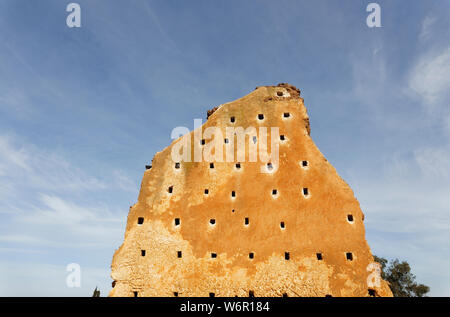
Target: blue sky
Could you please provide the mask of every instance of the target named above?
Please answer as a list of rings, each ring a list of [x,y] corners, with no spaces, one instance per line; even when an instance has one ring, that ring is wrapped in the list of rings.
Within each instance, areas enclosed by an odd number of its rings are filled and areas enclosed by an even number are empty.
[[[65,8],[70,1],[52,1],[0,0],[0,296],[90,296],[97,285],[105,296],[110,290],[110,264],[114,250],[122,243],[128,207],[136,201],[144,168],[156,152],[169,145],[171,130],[179,125],[193,128],[193,118],[205,118],[207,109],[243,96],[258,86],[288,82],[301,89],[311,120],[312,137],[321,151],[353,189],[365,214],[366,237],[373,253],[388,258],[397,258],[409,261],[419,282],[429,285],[433,296],[450,296],[450,107],[450,3],[446,1],[380,1],[382,28],[367,28],[366,23],[368,1],[255,1],[146,1],[80,0],[82,28],[67,28]],[[66,283],[66,264],[81,264],[81,288],[67,288]]]

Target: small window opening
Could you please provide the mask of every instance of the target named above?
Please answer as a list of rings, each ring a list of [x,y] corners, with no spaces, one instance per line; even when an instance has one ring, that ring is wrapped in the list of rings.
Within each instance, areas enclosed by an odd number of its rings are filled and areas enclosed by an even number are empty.
[[[178,258],[182,258],[182,251],[177,251],[177,256]]]
[[[211,292],[209,293],[209,297],[215,297],[215,293]]]
[[[255,291],[250,290],[249,293],[249,297],[255,297],[254,292]]]
[[[145,165],[145,169],[147,170],[152,168],[152,165]]]
[[[347,219],[349,222],[353,222],[354,221],[353,216],[354,215],[349,214],[347,215]]]
[[[217,254],[215,253],[211,253],[211,258],[217,258]]]
[[[232,191],[231,194],[232,197],[236,197],[236,195],[235,191]]]
[[[376,296],[376,291],[373,289],[368,289],[368,292],[369,296],[374,297]]]
[[[323,258],[322,253],[317,253],[316,255],[318,260],[323,260]]]
[[[249,253],[249,258],[252,259],[254,258],[254,253],[252,252]]]
[[[204,139],[201,140],[201,145],[205,145],[206,144],[206,140]]]
[[[258,137],[254,136],[252,138],[254,144],[258,143],[257,142],[257,138]]]
[[[258,118],[259,120],[263,120],[264,119],[264,115],[262,114],[258,114]]]
[[[168,193],[173,193],[173,186],[169,186],[168,189]]]
[[[205,195],[208,195],[209,193],[209,189],[205,189],[204,192]]]
[[[174,297],[178,297],[178,292],[174,292],[173,295],[174,293]]]
[[[142,225],[144,222],[144,218],[142,217],[138,217],[138,222],[136,222],[140,225]]]
[[[136,291],[133,292],[134,297],[138,297],[138,292]]]
[[[235,211],[235,209],[232,209],[232,213],[236,212]]]
[[[332,297],[332,295],[330,294],[326,294],[325,297]]]
[[[284,297],[288,297],[288,294],[287,293],[283,293],[282,297],[283,296]]]
[[[245,219],[245,225],[249,225],[249,219],[247,216]]]
[[[272,163],[267,163],[267,166],[268,170],[272,170],[273,168],[273,167]]]
[[[285,229],[285,223],[284,222],[280,222],[280,227],[281,229]]]
[[[289,252],[285,252],[285,260],[289,260],[290,258],[290,253]]]
[[[180,218],[175,218],[174,222],[175,224],[175,226],[179,226],[180,224]]]
[[[273,189],[272,191],[272,195],[277,195],[277,189]]]
[[[210,163],[210,169],[214,169],[214,163]]]
[[[175,168],[178,169],[180,168],[180,163],[178,162],[175,163]]]
[[[283,92],[281,91],[277,91],[277,96],[283,96]]]
[[[236,163],[236,165],[235,165],[237,169],[240,169],[241,168],[241,164],[240,163]]]
[[[308,188],[303,188],[303,193],[306,197],[307,196],[309,195],[309,191]]]
[[[230,118],[230,122],[233,123],[235,122],[235,117],[233,116],[231,117]]]
[[[141,256],[143,256],[143,258],[146,254],[146,250],[141,250]]]
[[[216,219],[210,219],[210,224],[213,225],[214,225],[216,221],[214,220]]]
[[[286,112],[283,114],[284,119],[285,118],[286,118],[290,117],[290,113]]]
[[[303,162],[302,160],[302,167],[307,167],[308,165],[308,161],[304,160]]]
[[[285,140],[285,136],[284,135],[280,135],[280,140],[283,141]]]
[[[354,260],[353,259],[353,256],[351,252],[347,252],[346,255],[346,259],[350,261]]]
[[[228,144],[229,143],[229,139],[227,138],[225,138],[224,141],[225,144]]]

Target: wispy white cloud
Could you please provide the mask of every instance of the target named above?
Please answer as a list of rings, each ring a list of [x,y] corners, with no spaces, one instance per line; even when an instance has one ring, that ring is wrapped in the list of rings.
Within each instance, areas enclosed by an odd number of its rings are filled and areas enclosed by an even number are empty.
[[[348,98],[364,106],[379,129],[387,130],[386,139],[380,143],[367,141],[379,147],[378,155],[375,160],[369,160],[368,164],[376,164],[376,174],[363,171],[366,175],[356,172],[347,179],[352,186],[366,216],[365,223],[370,246],[375,254],[391,258],[396,257],[407,260],[412,264],[419,281],[431,285],[433,294],[442,294],[448,291],[447,282],[450,278],[447,272],[450,232],[450,216],[448,209],[450,202],[450,144],[444,135],[450,136],[450,89],[450,47],[436,45],[412,55],[410,62],[401,72],[393,73],[387,65],[392,62],[382,49],[372,49],[373,54],[370,58],[353,60],[353,88]],[[429,17],[424,20],[418,42],[429,40],[436,19]],[[422,259],[428,256],[432,257],[434,272],[440,272],[440,277],[430,276],[428,261]],[[436,139],[426,139],[437,132]],[[419,135],[416,131],[423,131],[423,138]]]
[[[426,148],[422,148],[414,151],[414,158],[422,173],[422,176],[436,182],[443,179],[449,181],[450,181],[450,152],[446,148],[440,147],[428,147]]]
[[[122,170],[115,170],[111,173],[114,179],[114,184],[119,188],[126,191],[131,191],[135,193],[136,193],[137,188],[137,184]]]
[[[0,135],[0,176],[1,174],[0,183],[15,184],[18,191],[24,187],[29,187],[38,188],[42,190],[50,189],[77,191],[83,190],[102,189],[106,188],[106,184],[95,177],[91,177],[75,166],[71,165],[65,158],[58,154],[46,151],[29,144],[21,144],[10,136]]]
[[[426,41],[429,37],[431,33],[433,24],[436,22],[437,18],[433,16],[429,15],[427,15],[424,19],[422,23],[421,30],[419,36],[419,40],[424,41]]]
[[[409,78],[409,88],[415,95],[415,97],[422,101],[423,106],[430,112],[438,110],[439,105],[444,106],[447,105],[441,103],[450,96],[450,47],[438,52],[432,51],[420,57],[410,73]]]
[[[57,153],[40,149],[33,145],[21,143],[16,137],[0,135],[0,212],[3,218],[4,226],[0,239],[3,243],[28,246],[70,247],[74,248],[102,246],[111,246],[112,241],[119,241],[123,234],[125,217],[127,210],[112,210],[108,202],[94,202],[81,199],[85,195],[99,195],[104,191],[136,191],[136,186],[124,172],[118,169],[111,172],[102,180],[90,175],[83,169],[73,165],[63,156]],[[53,238],[64,236],[63,240]]]
[[[0,296],[36,296],[40,297],[45,296],[78,296],[91,297],[96,285],[101,291],[101,296],[106,296],[111,288],[111,280],[109,276],[109,268],[103,267],[94,267],[80,262],[81,274],[81,287],[68,288],[66,284],[66,279],[69,273],[66,270],[66,265],[60,265],[36,262],[32,263],[13,261],[4,261],[0,263],[0,272],[8,272],[8,274],[0,274]]]
[[[102,190],[111,189],[117,189],[129,191],[136,191],[138,186],[122,169],[116,169],[100,178],[91,175],[81,168],[73,164],[62,155],[56,152],[53,152],[39,148],[31,144],[25,144],[21,142],[16,138],[8,135],[0,135],[0,188],[4,189],[0,194],[0,198],[2,196],[22,193],[26,189],[32,188],[40,192],[51,191],[76,193],[77,192]]]

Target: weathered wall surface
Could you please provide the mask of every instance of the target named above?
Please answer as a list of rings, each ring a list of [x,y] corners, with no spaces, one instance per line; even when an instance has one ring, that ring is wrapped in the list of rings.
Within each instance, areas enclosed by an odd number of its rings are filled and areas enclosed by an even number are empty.
[[[114,254],[111,275],[115,282],[109,296],[209,296],[211,292],[216,296],[249,296],[250,292],[256,296],[368,296],[367,266],[374,261],[365,237],[364,216],[352,191],[314,144],[309,134],[309,119],[299,91],[288,85],[259,87],[243,98],[220,106],[210,116],[201,129],[211,126],[222,127],[224,136],[226,126],[279,127],[279,135],[285,135],[279,146],[279,164],[272,173],[261,173],[262,162],[249,162],[247,156],[240,169],[236,168],[236,162],[215,162],[212,169],[209,162],[181,162],[178,169],[171,157],[171,149],[176,141],[153,158],[153,167],[145,172],[138,201],[129,211],[124,243]],[[392,296],[386,282],[381,281],[380,287],[371,287],[380,296]],[[303,188],[308,188],[308,195],[304,195]],[[263,120],[258,119],[258,114],[264,114]],[[192,142],[192,147],[203,145]],[[143,218],[143,223],[139,224],[139,218]]]

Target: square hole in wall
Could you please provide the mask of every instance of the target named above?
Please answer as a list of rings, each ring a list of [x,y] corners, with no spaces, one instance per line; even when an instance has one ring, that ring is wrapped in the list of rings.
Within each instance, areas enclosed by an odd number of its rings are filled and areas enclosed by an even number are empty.
[[[247,216],[244,221],[245,226],[246,225],[249,225],[249,219]]]
[[[209,189],[205,189],[204,192],[205,195],[208,195],[209,193]]]
[[[231,193],[231,197],[236,197],[236,195],[235,191],[232,191]]]
[[[142,225],[144,222],[144,218],[142,217],[138,217],[137,223],[139,224],[137,225]]]
[[[210,163],[210,169],[214,169],[214,163]]]
[[[273,167],[272,163],[267,163],[267,168],[269,171],[273,169]]]
[[[308,161],[304,160],[303,160],[301,164],[303,168],[304,167],[307,167],[308,165]]]
[[[206,140],[204,139],[203,138],[200,142],[201,145],[205,145],[206,144]]]
[[[169,194],[173,193],[173,186],[169,186],[168,189],[168,193],[171,193]]]
[[[332,295],[330,294],[326,294],[325,297],[332,297]]]
[[[215,293],[211,292],[209,293],[209,297],[215,297]]]
[[[174,293],[174,297],[178,297],[178,295],[179,297],[178,292],[174,292],[173,295]]]
[[[317,256],[317,260],[323,260],[323,258],[322,253],[317,253],[316,256]]]
[[[209,221],[211,225],[213,225],[217,222],[216,221],[215,219],[210,219],[210,221]]]
[[[174,221],[175,226],[179,226],[180,224],[180,218],[175,218]]]
[[[258,114],[258,118],[259,120],[263,120],[264,119],[264,115],[262,114]]]
[[[308,188],[303,188],[303,194],[304,196],[308,196],[309,195],[309,191]]]
[[[280,222],[280,227],[281,229],[285,229],[285,223],[284,222]]]
[[[133,295],[134,297],[138,297],[138,292],[137,291],[133,291]]]
[[[368,292],[369,296],[374,297],[376,296],[376,291],[373,289],[368,289]]]
[[[146,254],[146,250],[141,250],[141,256],[143,256],[143,258]]]
[[[250,290],[249,293],[249,297],[255,297],[254,292],[255,291]]]
[[[178,258],[182,258],[182,251],[177,251],[177,256]]]
[[[148,170],[152,168],[152,165],[145,165],[145,169]]]
[[[224,141],[225,144],[228,144],[229,143],[229,139],[227,138],[225,138]]]
[[[252,252],[249,253],[249,258],[252,259],[254,258],[254,253]]]
[[[283,293],[282,297],[288,297],[288,294],[287,293]]]
[[[257,136],[253,136],[252,139],[254,144],[258,143],[257,142]]]
[[[277,195],[277,189],[273,189],[272,191],[272,195]]]
[[[211,258],[217,258],[217,254],[215,253],[211,253]]]
[[[283,92],[281,91],[277,91],[277,96],[283,96]]]
[[[289,252],[285,252],[285,260],[290,260],[290,253]]]
[[[236,212],[235,211],[235,209],[232,209],[232,213]]]
[[[178,169],[180,168],[180,163],[178,162],[175,163],[175,168]]]
[[[346,255],[346,259],[350,261],[354,260],[353,259],[353,256],[351,252],[347,252]]]
[[[235,117],[233,116],[231,117],[230,118],[230,122],[233,123],[235,122]]]
[[[285,112],[284,114],[283,112],[283,117],[286,118],[290,117],[290,113],[289,112]]]
[[[283,141],[285,140],[285,136],[284,135],[280,135],[280,140]]]
[[[236,163],[235,165],[236,169],[240,169],[241,168],[241,164],[240,163]]]
[[[347,216],[347,220],[350,222],[353,222],[354,220],[353,215],[352,214],[348,214]]]

